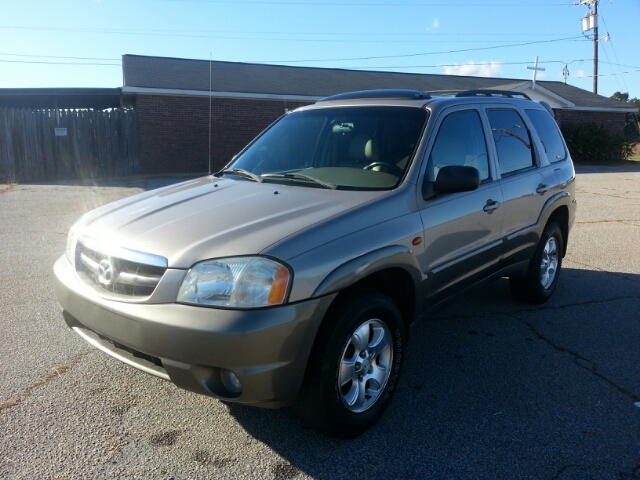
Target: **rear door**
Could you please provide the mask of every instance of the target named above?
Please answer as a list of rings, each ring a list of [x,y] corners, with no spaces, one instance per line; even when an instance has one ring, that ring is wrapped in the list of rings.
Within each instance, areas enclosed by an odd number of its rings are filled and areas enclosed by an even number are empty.
[[[420,256],[421,269],[426,276],[425,289],[428,304],[432,304],[487,275],[496,269],[501,255],[502,192],[489,158],[488,143],[490,139],[483,124],[479,105],[468,105],[447,109],[438,116],[433,143],[428,149],[425,170],[420,178],[426,197],[418,194],[418,202],[424,229],[424,251]],[[468,165],[478,169],[482,182],[478,190],[434,196],[429,192],[440,168],[449,165]]]
[[[545,204],[551,196],[558,182],[553,170],[553,166],[545,165],[526,121],[516,107],[512,105],[497,106],[493,104],[484,108],[491,128],[493,142],[490,148],[494,149],[503,197],[502,214],[502,235],[504,239],[504,257],[506,265],[529,259],[538,242],[538,237],[535,229]]]

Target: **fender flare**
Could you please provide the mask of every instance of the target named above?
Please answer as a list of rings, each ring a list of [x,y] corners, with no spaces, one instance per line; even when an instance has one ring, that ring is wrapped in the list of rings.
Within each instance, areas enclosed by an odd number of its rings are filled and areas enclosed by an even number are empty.
[[[328,274],[315,290],[312,297],[322,296],[345,289],[372,274],[376,272],[390,268],[399,268],[407,272],[412,278],[415,291],[422,280],[422,273],[416,258],[412,251],[408,247],[401,245],[391,245],[361,255],[344,263]]]
[[[548,199],[543,208],[538,218],[537,225],[544,227],[548,221],[557,206],[565,206],[570,209],[571,197],[571,193],[564,191],[554,195]]]

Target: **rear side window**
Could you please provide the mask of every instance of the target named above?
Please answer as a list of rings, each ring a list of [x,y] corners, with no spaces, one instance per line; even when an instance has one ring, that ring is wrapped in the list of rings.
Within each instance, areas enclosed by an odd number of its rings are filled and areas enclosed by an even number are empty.
[[[534,126],[544,146],[548,160],[552,163],[558,162],[564,160],[567,156],[566,151],[557,126],[552,117],[546,112],[538,110],[526,109],[526,113]]]
[[[531,137],[529,132],[522,118],[517,111],[508,109],[496,109],[487,111],[497,152],[500,171],[503,176],[514,173],[529,167],[535,166],[535,157],[533,151]]]

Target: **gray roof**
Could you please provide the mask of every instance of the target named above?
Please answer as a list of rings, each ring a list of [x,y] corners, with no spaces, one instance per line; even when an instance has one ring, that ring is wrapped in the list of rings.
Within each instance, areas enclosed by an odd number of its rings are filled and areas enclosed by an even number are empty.
[[[59,108],[64,109],[81,109],[88,108],[99,109],[116,108],[120,107],[121,95],[121,88],[6,88],[0,90],[0,107],[47,109]]]
[[[186,59],[129,55],[122,55],[124,86],[170,90],[209,91],[209,74],[211,66],[211,90],[215,92],[323,97],[350,91],[391,88],[396,89],[412,89],[436,93],[449,93],[477,89],[510,89],[525,85],[530,82],[522,79],[514,79],[405,73],[302,67]],[[629,105],[560,82],[538,81],[537,84],[581,107],[604,108],[629,108]]]

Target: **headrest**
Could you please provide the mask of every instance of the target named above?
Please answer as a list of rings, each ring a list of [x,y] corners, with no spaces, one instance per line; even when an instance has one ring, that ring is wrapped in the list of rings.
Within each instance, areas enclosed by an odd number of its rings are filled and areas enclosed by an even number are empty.
[[[364,160],[371,162],[374,162],[378,160],[379,156],[378,148],[376,140],[367,135],[357,135],[352,139],[349,149],[349,157],[357,161]]]

